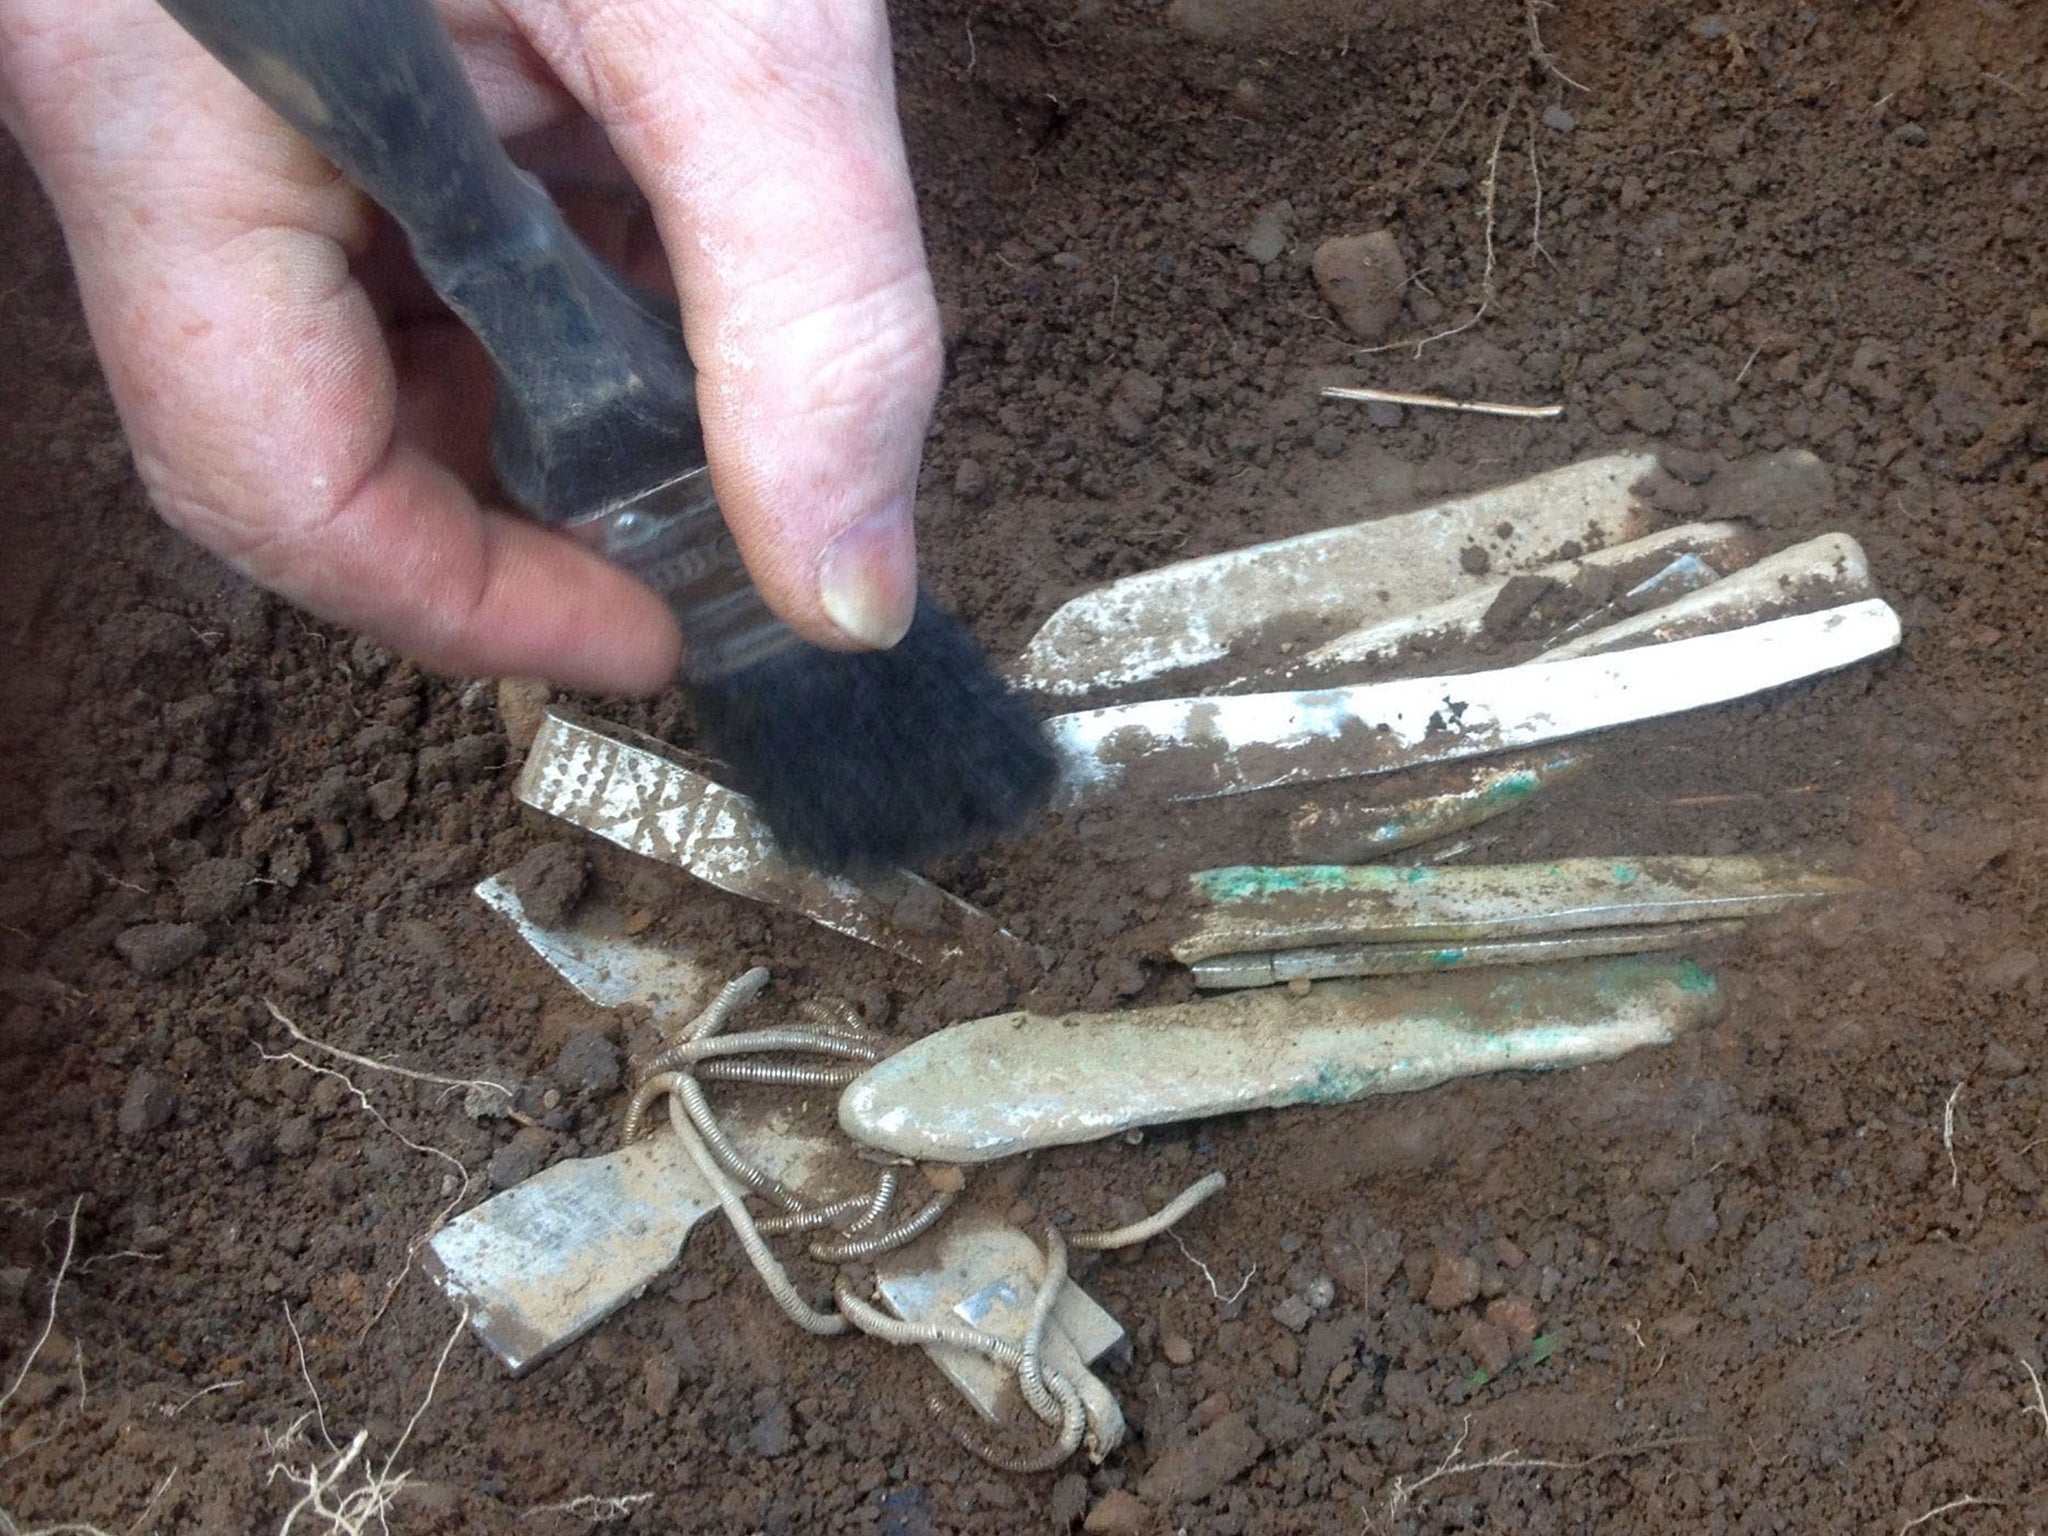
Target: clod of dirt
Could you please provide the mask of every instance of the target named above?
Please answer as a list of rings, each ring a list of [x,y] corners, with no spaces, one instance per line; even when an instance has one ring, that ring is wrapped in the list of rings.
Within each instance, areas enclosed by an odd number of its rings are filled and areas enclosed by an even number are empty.
[[[529,919],[544,926],[559,926],[569,918],[585,892],[590,874],[587,856],[580,846],[562,840],[537,846],[513,866],[508,878]]]
[[[664,1350],[649,1357],[642,1371],[642,1391],[648,1410],[657,1418],[665,1418],[674,1404],[680,1391],[681,1375],[680,1367],[671,1352]]]
[[[1168,1451],[1155,1461],[1138,1485],[1138,1497],[1158,1506],[1200,1502],[1248,1471],[1266,1451],[1265,1442],[1243,1413],[1227,1413],[1191,1440]]]
[[[30,1275],[27,1268],[19,1266],[0,1267],[0,1308],[19,1308],[25,1302]]]
[[[991,498],[992,485],[987,468],[978,461],[970,458],[962,460],[956,469],[954,483],[954,494],[964,504],[971,507],[985,506]]]
[[[1164,401],[1164,388],[1155,377],[1133,368],[1122,375],[1110,399],[1108,413],[1111,425],[1117,436],[1127,443],[1138,444],[1149,435],[1151,424],[1159,417]]]
[[[1482,1318],[1471,1321],[1461,1332],[1458,1343],[1479,1368],[1489,1375],[1497,1375],[1512,1362],[1513,1352],[1505,1331],[1489,1319]]]
[[[1796,528],[1831,511],[1835,502],[1834,478],[1826,463],[1804,449],[1788,449],[1745,460],[1728,467],[1715,481],[1710,503],[1713,517],[1741,521],[1753,521],[1767,528]]]
[[[1406,262],[1391,232],[1380,230],[1362,235],[1333,237],[1319,244],[1312,258],[1312,271],[1319,291],[1348,331],[1363,342],[1376,342],[1384,338],[1398,318],[1402,292],[1409,277]]]
[[[1667,474],[1689,486],[1701,486],[1711,479],[1717,467],[1716,461],[1712,455],[1676,447],[1666,447],[1659,452],[1658,459],[1659,465]]]
[[[317,1128],[309,1115],[299,1115],[289,1118],[277,1132],[276,1149],[282,1155],[295,1158],[309,1154],[317,1148],[319,1139]]]
[[[1117,1489],[1105,1495],[1088,1513],[1082,1527],[1091,1536],[1139,1536],[1151,1528],[1153,1516],[1152,1508],[1129,1491]]]
[[[114,947],[135,973],[143,978],[157,978],[168,974],[201,954],[207,946],[207,932],[195,923],[147,923],[128,928],[115,938]]]
[[[1648,435],[1661,435],[1671,430],[1676,420],[1675,410],[1669,398],[1659,391],[1639,383],[1627,383],[1615,391],[1610,401],[1628,427]]]
[[[256,872],[254,866],[245,860],[224,857],[201,860],[184,873],[178,881],[181,914],[189,924],[225,920],[239,913],[254,897]]]
[[[1260,210],[1240,246],[1247,258],[1262,266],[1274,261],[1285,252],[1294,215],[1292,204],[1282,201],[1268,205]]]
[[[524,754],[532,745],[552,698],[551,686],[541,678],[502,678],[496,685],[496,704],[507,744],[515,754]]]
[[[143,1067],[131,1075],[117,1113],[116,1128],[122,1136],[132,1138],[153,1134],[167,1127],[175,1116],[179,1103],[178,1092],[158,1074]]]
[[[268,1126],[255,1125],[241,1128],[232,1133],[225,1144],[224,1153],[228,1164],[238,1172],[247,1172],[272,1160],[276,1151],[275,1140]]]
[[[410,799],[410,789],[402,777],[393,776],[373,783],[367,792],[367,804],[380,821],[390,822],[403,812]]]
[[[545,1129],[535,1126],[523,1128],[509,1141],[494,1152],[488,1164],[487,1175],[493,1189],[502,1191],[525,1181],[546,1165],[554,1146],[554,1137]]]
[[[1749,291],[1753,282],[1753,272],[1746,264],[1733,263],[1715,269],[1708,274],[1705,281],[1706,290],[1718,305],[1731,305],[1740,301]]]
[[[1495,640],[1505,640],[1513,637],[1533,611],[1548,598],[1563,589],[1554,579],[1529,573],[1524,573],[1508,579],[1481,620],[1482,632]]]
[[[554,1078],[565,1090],[592,1095],[608,1093],[617,1087],[623,1078],[619,1048],[602,1033],[594,1030],[584,1030],[572,1035],[562,1045],[554,1065]]]
[[[417,762],[417,780],[422,789],[444,782],[459,784],[473,780],[504,766],[506,759],[505,743],[494,735],[472,734],[448,743],[425,747],[419,752]]]
[[[1083,1516],[1089,1507],[1090,1492],[1087,1480],[1077,1473],[1068,1473],[1055,1482],[1048,1499],[1048,1509],[1053,1529],[1059,1531],[1070,1530]]]
[[[1285,1299],[1274,1307],[1271,1314],[1276,1321],[1291,1332],[1299,1333],[1307,1327],[1314,1314],[1314,1308],[1304,1296],[1296,1295]]]
[[[757,1456],[770,1460],[786,1454],[796,1445],[791,1408],[787,1401],[776,1400],[769,1403],[760,1413],[746,1436],[748,1449]]]
[[[1176,1334],[1166,1336],[1161,1342],[1161,1355],[1172,1365],[1183,1366],[1191,1363],[1195,1353],[1191,1342],[1183,1336]]]
[[[1441,1313],[1456,1310],[1476,1300],[1480,1294],[1481,1274],[1478,1262],[1467,1256],[1442,1251],[1436,1257],[1425,1299],[1427,1306]]]
[[[1706,1243],[1718,1233],[1720,1224],[1715,1209],[1715,1191],[1711,1184],[1702,1180],[1693,1182],[1680,1191],[1666,1211],[1664,1229],[1666,1243],[1675,1252]]]
[[[1502,1296],[1489,1303],[1485,1313],[1486,1319],[1504,1332],[1513,1353],[1518,1356],[1525,1352],[1534,1341],[1540,1324],[1531,1302],[1519,1296]]]

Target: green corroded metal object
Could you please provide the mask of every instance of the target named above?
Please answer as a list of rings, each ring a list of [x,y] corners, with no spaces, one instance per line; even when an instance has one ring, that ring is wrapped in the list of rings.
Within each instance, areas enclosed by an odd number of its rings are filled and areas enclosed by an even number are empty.
[[[1756,916],[1863,890],[1859,880],[1817,873],[1791,857],[1659,857],[1635,859],[1585,858],[1496,866],[1239,866],[1203,871],[1191,878],[1192,892],[1201,906],[1171,951],[1187,965],[1216,956],[1362,943],[1457,943],[1531,937],[1596,929]]]
[[[1289,1105],[1326,1104],[1427,1088],[1453,1078],[1501,1071],[1566,1068],[1613,1058],[1714,1021],[1724,1005],[1714,977],[1691,961],[1626,961],[1531,967],[1499,975],[1457,974],[1416,981],[1328,982],[1302,993],[1270,988],[1192,1003],[1106,1014],[1005,1014],[961,1024],[927,1037],[870,1069],[842,1092],[839,1125],[854,1139],[898,1156],[978,1163],[1038,1148],[1091,1141],[1148,1125]]]
[[[1297,855],[1326,863],[1350,863],[1383,857],[1484,823],[1516,809],[1543,790],[1576,775],[1589,760],[1584,753],[1561,752],[1482,767],[1468,775],[1468,783],[1452,791],[1419,797],[1391,806],[1349,805],[1313,805],[1297,813],[1290,825],[1290,846]]]
[[[1209,990],[1227,990],[1347,977],[1408,975],[1679,950],[1725,937],[1744,927],[1740,919],[1622,927],[1555,936],[1456,943],[1385,943],[1330,946],[1265,953],[1232,954],[1199,961],[1190,967],[1197,986]]]

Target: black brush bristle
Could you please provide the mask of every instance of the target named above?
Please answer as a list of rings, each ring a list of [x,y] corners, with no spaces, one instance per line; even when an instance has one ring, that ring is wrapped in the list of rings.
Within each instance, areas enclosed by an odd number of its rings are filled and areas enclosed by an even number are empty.
[[[934,857],[975,849],[1016,828],[1046,802],[1057,776],[1057,762],[1044,732],[958,624],[922,595],[904,640],[885,652],[839,653],[804,644],[716,681],[692,680],[695,708],[705,747],[726,763],[732,785],[750,795],[783,848],[828,873],[860,873],[920,865]]]

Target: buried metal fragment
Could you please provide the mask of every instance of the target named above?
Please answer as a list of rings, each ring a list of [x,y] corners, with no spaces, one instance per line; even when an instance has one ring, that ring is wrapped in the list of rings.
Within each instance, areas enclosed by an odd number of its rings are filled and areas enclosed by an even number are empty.
[[[676,1137],[662,1134],[596,1157],[563,1160],[452,1219],[430,1238],[422,1257],[428,1276],[458,1305],[468,1309],[473,1330],[517,1376],[597,1326],[674,1266],[693,1227],[720,1204]],[[752,1158],[791,1186],[819,1187],[833,1160],[845,1158],[829,1138],[794,1129],[777,1115],[727,1124]]]
[[[586,897],[566,924],[552,928],[532,921],[508,878],[502,874],[487,878],[474,888],[473,895],[509,920],[532,949],[577,992],[600,1007],[611,1008],[630,1003],[645,1006],[656,1023],[690,1017],[702,1007],[716,984],[711,969],[693,958],[666,947],[635,939],[628,934],[624,915],[603,899]]]
[[[860,882],[819,873],[781,853],[746,797],[678,764],[654,743],[616,727],[602,732],[552,712],[545,717],[519,777],[520,800],[634,852],[679,867],[719,889],[803,914],[821,925],[924,965],[950,964],[971,956],[1008,965],[1025,964],[1024,946],[984,912],[905,870]]]
[[[1021,687],[1058,698],[1128,687],[1241,654],[1278,629],[1317,638],[1355,630],[1492,585],[1485,573],[1526,571],[1553,561],[1566,545],[1594,548],[1640,537],[1658,520],[1632,488],[1655,468],[1654,456],[1630,453],[1606,456],[1403,514],[1364,521],[1139,573],[1077,596],[1053,614],[1028,645],[1011,673]]]
[[[1735,523],[1686,524],[1520,573],[1506,570],[1466,591],[1426,607],[1400,613],[1336,637],[1312,649],[1284,671],[1295,682],[1367,663],[1389,663],[1415,647],[1477,642],[1486,632],[1498,605],[1514,582],[1563,593],[1585,607],[1588,589],[1605,594],[1620,582],[1631,592],[1649,585],[1643,600],[1653,599],[1660,578],[1675,598],[1688,578],[1700,584],[1754,559],[1761,542],[1755,532]]]
[[[1484,823],[1522,806],[1541,791],[1573,778],[1590,759],[1584,753],[1562,751],[1476,767],[1467,772],[1459,788],[1390,805],[1313,804],[1296,813],[1289,825],[1289,849],[1306,862],[1345,864],[1371,861]]]
[[[1543,744],[1581,734],[1721,703],[1842,668],[1894,648],[1901,638],[1898,615],[1883,601],[1871,600],[1734,630],[1618,652],[1474,673],[1297,692],[1172,699],[1085,711],[1057,717],[1047,724],[1064,767],[1060,800],[1069,807],[1127,795],[1189,800],[1351,777]]]
[[[1858,880],[1818,873],[1794,857],[1728,857],[1574,858],[1541,863],[1476,866],[1342,866],[1232,867],[1201,871],[1189,883],[1200,906],[1171,948],[1176,959],[1189,964],[1217,956],[1331,945],[1428,942],[1446,944],[1528,938],[1598,929],[1751,917],[1864,890]]]
[[[874,1265],[877,1288],[895,1315],[908,1322],[960,1322],[1021,1346],[1045,1269],[1044,1254],[1026,1234],[984,1211],[964,1212],[922,1244],[881,1256]],[[1090,1455],[1099,1462],[1121,1443],[1126,1427],[1115,1396],[1087,1367],[1126,1344],[1125,1330],[1091,1297],[1069,1278],[1054,1302],[1044,1341],[1045,1360],[1076,1384],[1088,1413]],[[985,1355],[942,1345],[927,1346],[928,1355],[985,1419],[995,1423],[1005,1417],[1017,1385],[1017,1373]]]
[[[1718,632],[1811,611],[1876,598],[1877,588],[1861,546],[1846,534],[1830,533],[1788,548],[1654,608],[1565,639],[1544,651],[1543,660],[1559,660]]]
[[[1433,1086],[1454,1077],[1508,1070],[1571,1067],[1666,1042],[1717,1017],[1723,1004],[1713,977],[1691,962],[1627,960],[1534,967],[1502,973],[1456,973],[1415,981],[1324,981],[1300,996],[1282,988],[1247,991],[1198,1002],[1105,1014],[999,1015],[940,1030],[868,1070],[841,1094],[839,1124],[853,1139],[900,1155],[973,1164],[1043,1147],[1095,1140],[1147,1125],[1294,1104],[1330,1104]]]
[[[1481,940],[1458,943],[1378,943],[1315,947],[1274,952],[1234,953],[1197,961],[1189,968],[1198,987],[1211,990],[1238,989],[1346,977],[1392,976],[1680,950],[1726,936],[1744,927],[1740,919],[1607,928],[1589,932],[1520,939]]]

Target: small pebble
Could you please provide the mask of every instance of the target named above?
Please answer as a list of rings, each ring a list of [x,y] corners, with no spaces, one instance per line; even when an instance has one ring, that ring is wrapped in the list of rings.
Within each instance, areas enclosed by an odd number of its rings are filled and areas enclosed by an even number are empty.
[[[1545,108],[1542,114],[1542,120],[1546,126],[1560,133],[1570,133],[1576,126],[1575,116],[1561,105],[1553,104]]]
[[[175,1089],[155,1072],[144,1067],[131,1075],[116,1116],[117,1131],[125,1137],[138,1137],[158,1132],[170,1124],[178,1109],[179,1097]]]
[[[1481,1272],[1479,1264],[1470,1257],[1441,1251],[1436,1257],[1425,1299],[1428,1307],[1440,1312],[1451,1311],[1470,1304],[1480,1295]]]
[[[509,1141],[494,1152],[488,1164],[487,1175],[492,1188],[500,1191],[514,1187],[537,1173],[546,1164],[555,1140],[547,1131],[538,1127],[524,1127]]]
[[[125,929],[114,941],[115,949],[138,976],[151,980],[166,975],[195,958],[206,949],[208,941],[206,931],[195,923],[147,923]]]
[[[1150,1529],[1153,1517],[1151,1508],[1129,1491],[1118,1489],[1107,1494],[1088,1512],[1082,1528],[1091,1536],[1138,1536]]]
[[[550,685],[544,680],[536,678],[505,678],[499,680],[496,690],[496,703],[507,742],[515,753],[524,753],[532,744],[552,698]]]
[[[1290,1331],[1298,1333],[1305,1329],[1313,1317],[1315,1309],[1304,1297],[1296,1295],[1286,1298],[1272,1309],[1272,1318]]]
[[[1183,1336],[1175,1334],[1162,1339],[1161,1353],[1170,1364],[1177,1366],[1184,1366],[1190,1364],[1194,1357],[1194,1350],[1190,1341]]]

